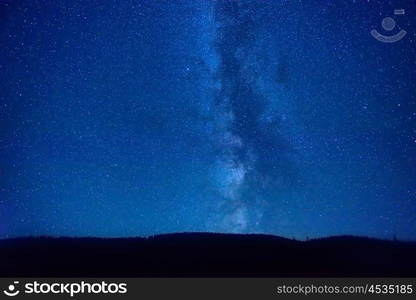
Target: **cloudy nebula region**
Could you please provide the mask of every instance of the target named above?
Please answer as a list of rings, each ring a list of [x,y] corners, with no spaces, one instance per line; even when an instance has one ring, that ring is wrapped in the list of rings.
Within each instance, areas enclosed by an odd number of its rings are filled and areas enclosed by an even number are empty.
[[[143,236],[171,232],[200,231],[272,234],[300,239],[345,234],[416,240],[416,48],[415,21],[416,5],[414,1],[294,0],[106,1],[47,1],[5,0],[0,4],[0,238],[34,235],[115,237],[120,236]],[[407,33],[402,40],[392,43],[379,42],[369,33],[374,29],[384,35],[392,35],[404,29]],[[382,19],[391,16],[397,26],[392,30],[383,29]],[[406,14],[394,15],[394,9],[403,9]]]

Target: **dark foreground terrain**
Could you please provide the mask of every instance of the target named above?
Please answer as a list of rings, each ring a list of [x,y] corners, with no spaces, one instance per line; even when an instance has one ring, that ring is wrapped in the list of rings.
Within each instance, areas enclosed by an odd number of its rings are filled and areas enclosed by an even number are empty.
[[[217,276],[253,276],[308,277],[335,276],[339,277],[376,276],[386,277],[391,276],[416,277],[416,242],[402,242],[353,237],[335,237],[304,242],[266,235],[244,235],[196,233],[161,235],[149,238],[102,239],[94,238],[27,238],[0,240],[0,277],[44,276],[79,277],[139,277],[150,276],[154,277]]]

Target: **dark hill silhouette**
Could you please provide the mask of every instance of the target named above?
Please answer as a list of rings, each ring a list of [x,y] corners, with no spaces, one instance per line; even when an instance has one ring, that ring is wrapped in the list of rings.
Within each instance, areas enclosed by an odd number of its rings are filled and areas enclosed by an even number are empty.
[[[205,233],[182,233],[161,235],[145,238],[117,238],[111,239],[89,238],[20,238],[0,240],[0,276],[5,277],[47,277],[147,277],[225,276],[252,277],[302,277],[359,277],[416,277],[416,242],[389,241],[366,238],[347,236],[300,241],[273,236],[252,234],[248,235]]]

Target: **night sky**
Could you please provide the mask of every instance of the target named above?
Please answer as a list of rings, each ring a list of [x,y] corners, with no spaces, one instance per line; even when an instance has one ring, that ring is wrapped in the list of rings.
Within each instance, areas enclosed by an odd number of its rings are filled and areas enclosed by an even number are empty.
[[[201,231],[248,233],[265,233],[300,238],[347,234],[416,240],[416,2],[407,0],[382,1],[364,0],[256,0],[250,1],[170,0],[134,1],[0,0],[0,238],[34,235],[105,236],[145,236],[168,232]],[[372,28],[387,36],[404,29],[408,34],[397,43],[383,43],[370,36]],[[393,31],[384,30],[381,23],[386,16],[397,21]],[[394,9],[405,9],[405,15],[394,15]]]

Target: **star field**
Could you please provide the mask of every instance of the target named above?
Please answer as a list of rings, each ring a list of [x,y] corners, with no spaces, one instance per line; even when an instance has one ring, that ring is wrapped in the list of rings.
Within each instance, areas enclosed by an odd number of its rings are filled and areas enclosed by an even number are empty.
[[[10,0],[0,2],[0,238],[33,235],[106,236],[142,236],[168,232],[203,231],[250,233],[258,232],[298,238],[348,234],[387,238],[416,239],[416,49],[415,20],[416,4],[409,1],[287,1],[181,1],[42,1]],[[388,36],[403,28],[408,34],[400,41],[388,44],[377,41],[370,34],[372,28]],[[383,17],[394,17],[398,27],[390,32],[382,29]],[[406,15],[394,16],[395,8],[405,8]]]

